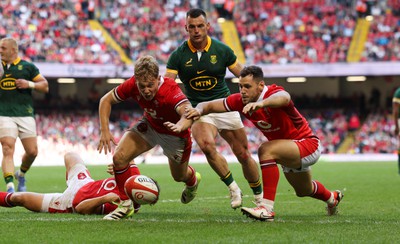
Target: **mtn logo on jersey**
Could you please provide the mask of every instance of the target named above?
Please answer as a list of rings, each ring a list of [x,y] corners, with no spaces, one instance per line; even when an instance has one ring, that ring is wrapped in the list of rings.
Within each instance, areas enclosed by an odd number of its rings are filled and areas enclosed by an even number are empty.
[[[5,78],[0,81],[0,89],[5,90],[12,90],[16,89],[15,78]]]
[[[192,89],[199,91],[204,91],[213,89],[217,84],[217,80],[215,77],[207,76],[199,76],[201,77],[197,77],[189,81],[189,83]]]

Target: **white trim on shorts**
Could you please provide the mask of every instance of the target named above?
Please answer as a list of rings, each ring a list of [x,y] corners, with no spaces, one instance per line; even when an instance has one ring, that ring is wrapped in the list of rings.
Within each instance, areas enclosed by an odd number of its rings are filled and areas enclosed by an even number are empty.
[[[292,168],[286,167],[282,165],[283,172],[288,173],[293,173],[306,172],[311,170],[310,166],[316,163],[320,157],[321,155],[322,149],[322,145],[319,139],[315,139],[318,140],[318,148],[311,154],[305,157],[301,158],[301,168],[296,169]]]
[[[12,137],[16,139],[18,137],[21,139],[33,137],[37,137],[36,126],[36,122],[34,118],[30,116],[22,117],[14,117],[0,116],[0,138],[5,137]]]
[[[235,111],[230,111],[232,112],[216,113],[212,113],[205,115],[202,116],[197,120],[194,123],[202,122],[211,124],[215,126],[219,131],[222,130],[237,130],[243,128],[244,126],[241,119],[239,112]]]

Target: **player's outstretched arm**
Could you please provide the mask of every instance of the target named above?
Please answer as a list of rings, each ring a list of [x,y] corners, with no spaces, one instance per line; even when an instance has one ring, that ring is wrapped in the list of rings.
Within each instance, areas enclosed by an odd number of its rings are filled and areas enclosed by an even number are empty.
[[[242,111],[245,114],[249,112],[252,112],[264,107],[268,107],[275,108],[286,106],[288,105],[291,99],[291,97],[289,93],[285,91],[280,91],[259,102],[254,102],[246,104]]]
[[[111,192],[103,196],[97,197],[98,198],[87,199],[81,202],[75,207],[75,211],[80,214],[102,214],[101,209],[102,211],[102,205],[106,203],[110,203],[115,202],[119,200],[119,196],[116,194]]]
[[[197,119],[197,117],[211,113],[220,113],[227,112],[227,110],[225,107],[224,102],[224,98],[220,99],[218,99],[206,102],[199,103],[194,109],[186,109],[186,117],[188,118]]]
[[[112,151],[112,146],[111,144],[117,145],[117,144],[114,138],[111,134],[109,128],[109,119],[111,111],[112,105],[117,103],[117,101],[114,97],[113,94],[114,90],[111,90],[101,98],[99,106],[99,110],[100,132],[100,139],[97,150],[98,150],[100,154],[103,150],[105,154]]]
[[[186,117],[185,111],[187,108],[191,108],[191,104],[188,102],[184,102],[176,108],[176,112],[180,115],[180,119],[176,124],[168,121],[169,122],[164,122],[164,125],[167,129],[176,133],[179,133],[186,130],[193,124],[193,120],[189,118]]]

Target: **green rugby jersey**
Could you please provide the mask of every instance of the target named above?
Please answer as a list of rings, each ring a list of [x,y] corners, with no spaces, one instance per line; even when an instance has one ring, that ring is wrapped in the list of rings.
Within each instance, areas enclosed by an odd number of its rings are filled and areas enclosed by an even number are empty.
[[[393,100],[392,101],[396,103],[400,104],[400,87],[398,88],[397,88],[393,96]],[[399,112],[400,114],[400,111]]]
[[[37,67],[33,64],[29,62],[22,60],[18,57],[8,68],[6,63],[2,62],[4,73],[2,78],[0,82],[0,116],[15,117],[34,116],[32,93],[32,89],[16,89],[15,79],[25,79],[29,81],[33,81],[40,73]]]
[[[237,60],[237,58],[232,49],[218,40],[208,37],[208,41],[207,45],[202,53],[200,60],[198,58],[197,51],[190,42],[190,40],[186,41],[171,54],[167,64],[167,72],[177,74],[184,85],[186,95],[194,107],[195,106],[202,101],[208,101],[220,98],[224,98],[230,95],[230,91],[225,81],[226,69],[228,67],[235,67]]]

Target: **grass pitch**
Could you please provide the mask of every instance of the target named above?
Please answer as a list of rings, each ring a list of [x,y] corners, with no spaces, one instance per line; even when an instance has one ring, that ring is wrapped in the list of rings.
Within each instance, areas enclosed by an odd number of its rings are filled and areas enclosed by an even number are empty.
[[[197,198],[187,205],[180,204],[180,195],[184,185],[173,181],[167,165],[139,165],[142,173],[157,180],[161,188],[160,201],[154,206],[142,206],[141,211],[130,219],[113,222],[102,220],[102,216],[85,216],[73,214],[56,214],[34,213],[20,207],[12,208],[0,208],[1,243],[163,243],[376,243],[400,243],[400,204],[400,176],[395,162],[336,163],[320,162],[312,167],[314,179],[318,180],[331,190],[339,189],[344,190],[344,199],[340,205],[340,214],[336,216],[326,216],[325,203],[308,197],[304,198],[296,197],[293,190],[281,174],[275,206],[275,222],[271,223],[254,221],[241,214],[240,210],[233,211],[230,206],[227,189],[207,164],[194,164],[195,168],[203,175]],[[27,186],[30,191],[41,192],[62,192],[65,187],[65,172],[63,167],[33,167],[27,176]],[[233,162],[230,167],[244,194],[244,206],[252,206],[253,197],[250,189],[245,181],[239,164]],[[88,166],[94,179],[109,177],[105,172],[105,166]]]

